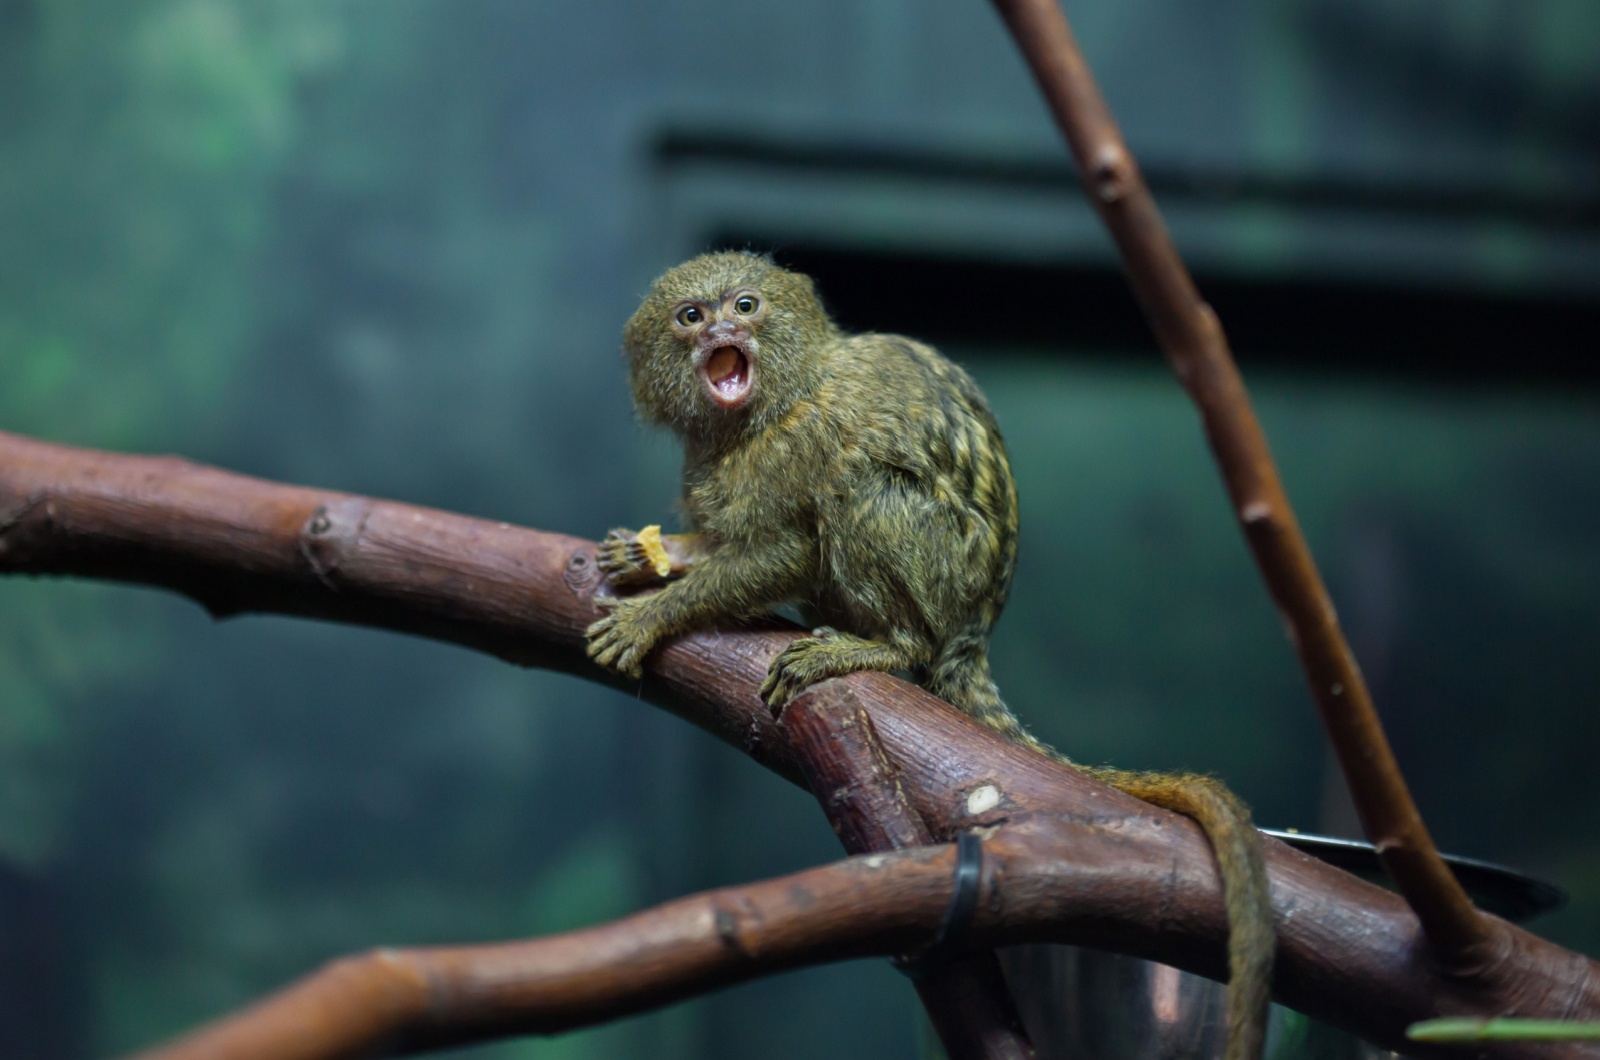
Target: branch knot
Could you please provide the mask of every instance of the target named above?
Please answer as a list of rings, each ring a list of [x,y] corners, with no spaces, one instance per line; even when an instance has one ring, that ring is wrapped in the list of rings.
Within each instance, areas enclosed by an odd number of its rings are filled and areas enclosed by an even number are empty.
[[[1090,169],[1090,179],[1094,194],[1100,201],[1109,205],[1119,202],[1127,196],[1133,181],[1133,166],[1130,157],[1120,144],[1104,144],[1097,150]]]
[[[372,506],[370,501],[357,497],[348,497],[317,506],[303,525],[299,535],[299,550],[323,586],[335,592],[339,590],[337,575],[343,559],[358,547]]]

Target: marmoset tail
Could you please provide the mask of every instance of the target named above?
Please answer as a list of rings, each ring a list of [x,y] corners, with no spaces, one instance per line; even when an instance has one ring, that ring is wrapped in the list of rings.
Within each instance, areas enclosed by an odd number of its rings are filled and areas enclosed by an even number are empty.
[[[656,593],[600,601],[609,611],[589,629],[589,654],[600,664],[635,675],[648,651],[664,637],[793,602],[815,629],[774,658],[761,693],[775,709],[816,681],[861,670],[906,671],[928,691],[1020,743],[1067,762],[1025,731],[999,695],[988,665],[988,636],[1008,597],[1017,558],[1018,501],[1001,434],[983,395],[967,373],[930,347],[898,335],[844,333],[827,317],[810,279],[754,254],[730,251],[697,257],[660,276],[623,332],[635,404],[642,418],[678,432],[685,446],[682,504],[692,532],[664,537],[651,555],[631,532],[613,531],[601,548],[598,564],[618,584],[667,583]],[[1273,949],[1271,910],[1258,839],[1242,803],[1210,777],[1077,767],[1113,786],[1191,817],[1203,827],[1218,857],[1230,923],[1229,1060],[1246,1060],[1260,1053]]]

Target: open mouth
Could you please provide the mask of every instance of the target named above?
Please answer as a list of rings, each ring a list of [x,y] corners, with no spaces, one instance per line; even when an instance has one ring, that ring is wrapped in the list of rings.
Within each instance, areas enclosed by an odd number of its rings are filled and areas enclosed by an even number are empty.
[[[725,408],[735,407],[742,403],[750,389],[752,378],[750,361],[742,349],[731,344],[714,348],[705,361],[702,371],[712,397]]]

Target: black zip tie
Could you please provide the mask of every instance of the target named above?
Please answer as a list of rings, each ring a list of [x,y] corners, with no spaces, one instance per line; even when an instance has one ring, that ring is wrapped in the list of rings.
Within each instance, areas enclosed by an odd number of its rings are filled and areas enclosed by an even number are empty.
[[[944,962],[966,933],[975,915],[980,895],[983,861],[983,847],[981,839],[975,833],[963,832],[956,838],[957,854],[951,898],[933,941],[928,947],[914,955],[894,958],[892,963],[901,972],[914,979],[921,977],[935,966]]]

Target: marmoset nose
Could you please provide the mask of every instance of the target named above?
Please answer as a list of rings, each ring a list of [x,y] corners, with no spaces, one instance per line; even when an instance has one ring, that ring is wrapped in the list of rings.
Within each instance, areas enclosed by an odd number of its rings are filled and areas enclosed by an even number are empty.
[[[742,324],[727,320],[717,320],[707,327],[703,333],[708,340],[724,342],[732,342],[747,337],[749,333],[748,329]]]

